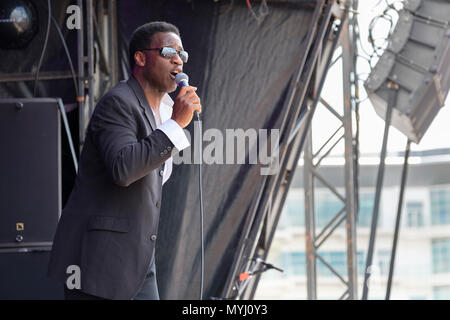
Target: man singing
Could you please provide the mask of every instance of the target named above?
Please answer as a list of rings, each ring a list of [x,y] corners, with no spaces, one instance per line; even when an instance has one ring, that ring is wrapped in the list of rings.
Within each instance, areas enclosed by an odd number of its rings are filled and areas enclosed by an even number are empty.
[[[176,90],[175,75],[181,71],[189,55],[184,51],[177,26],[163,22],[150,22],[136,29],[132,35],[129,48],[129,56],[132,75],[128,81],[123,81],[107,92],[97,104],[87,129],[86,138],[80,158],[78,174],[70,197],[62,213],[55,236],[49,266],[49,276],[65,284],[65,299],[159,299],[155,270],[155,248],[161,203],[162,185],[169,178],[172,168],[172,155],[190,145],[182,129],[192,121],[194,111],[201,112],[200,98],[195,93],[197,88],[188,86],[181,88],[174,102],[167,94]],[[79,267],[81,288],[77,288],[67,284],[73,266]]]

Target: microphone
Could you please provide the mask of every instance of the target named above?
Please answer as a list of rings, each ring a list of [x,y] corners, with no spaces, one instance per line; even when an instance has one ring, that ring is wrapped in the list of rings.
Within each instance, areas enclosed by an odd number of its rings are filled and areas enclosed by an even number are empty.
[[[187,74],[181,72],[176,75],[175,80],[176,84],[181,88],[181,87],[188,86],[189,84],[189,78]]]
[[[281,269],[274,266],[274,265],[267,263],[263,260],[260,258],[256,258],[255,261],[260,264],[261,264],[267,268],[268,269],[274,269],[281,272],[283,272],[285,271]]]
[[[182,87],[189,86],[189,78],[187,74],[181,72],[177,74],[175,78],[175,81],[178,87]],[[197,111],[194,111],[194,113],[198,120],[200,120],[200,117]]]

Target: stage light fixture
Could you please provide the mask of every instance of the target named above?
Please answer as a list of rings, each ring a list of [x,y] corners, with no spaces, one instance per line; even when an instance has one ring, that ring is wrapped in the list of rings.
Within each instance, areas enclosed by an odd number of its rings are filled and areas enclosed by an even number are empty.
[[[27,0],[2,0],[0,3],[0,48],[5,49],[20,49],[26,47],[36,34],[38,27],[38,20],[37,11],[33,4]]]

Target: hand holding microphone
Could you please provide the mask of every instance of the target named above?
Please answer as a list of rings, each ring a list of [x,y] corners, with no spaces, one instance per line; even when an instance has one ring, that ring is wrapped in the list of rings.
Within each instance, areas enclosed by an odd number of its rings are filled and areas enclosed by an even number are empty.
[[[185,128],[192,120],[195,111],[196,112],[201,113],[201,108],[200,99],[195,92],[198,89],[195,87],[189,86],[188,81],[188,76],[184,73],[178,73],[175,78],[175,81],[179,87],[181,87],[180,91],[177,96],[174,103],[172,115],[172,119],[176,121],[180,126],[181,128]]]

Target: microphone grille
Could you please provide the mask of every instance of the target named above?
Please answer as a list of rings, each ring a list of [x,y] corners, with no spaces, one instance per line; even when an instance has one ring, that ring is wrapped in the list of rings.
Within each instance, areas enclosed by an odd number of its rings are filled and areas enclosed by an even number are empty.
[[[183,81],[185,81],[187,83],[189,80],[189,78],[187,74],[181,72],[176,75],[175,80],[176,84],[178,85]]]

